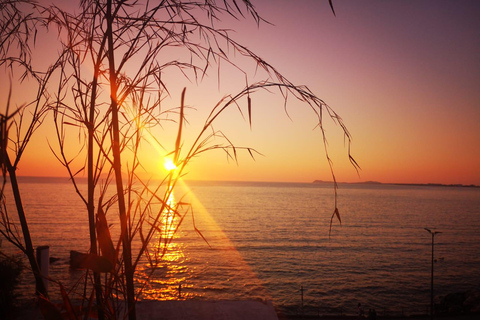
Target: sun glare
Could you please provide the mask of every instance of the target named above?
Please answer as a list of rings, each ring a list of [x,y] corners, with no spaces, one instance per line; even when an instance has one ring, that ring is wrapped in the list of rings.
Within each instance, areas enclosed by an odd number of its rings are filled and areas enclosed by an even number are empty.
[[[165,169],[169,171],[174,170],[176,169],[176,165],[174,163],[171,159],[166,158],[164,162],[164,165]]]

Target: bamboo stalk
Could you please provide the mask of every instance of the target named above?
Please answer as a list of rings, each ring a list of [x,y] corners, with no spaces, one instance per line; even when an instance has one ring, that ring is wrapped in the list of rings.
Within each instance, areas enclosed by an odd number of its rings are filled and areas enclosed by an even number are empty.
[[[25,213],[20,192],[16,175],[15,169],[12,165],[8,155],[4,149],[3,151],[3,157],[9,174],[16,207],[20,222],[25,243],[25,254],[27,255],[36,283],[36,293],[48,298],[48,293],[44,284],[36,258],[34,249]]]
[[[111,103],[110,109],[112,117],[112,142],[113,164],[117,193],[120,219],[123,250],[123,256],[125,267],[125,273],[128,315],[129,320],[136,320],[134,277],[134,270],[132,264],[131,248],[129,228],[127,222],[127,217],[121,167],[120,136],[117,96],[117,80],[114,57],[113,30],[112,1],[108,0],[106,13],[107,23],[107,33],[109,72]]]

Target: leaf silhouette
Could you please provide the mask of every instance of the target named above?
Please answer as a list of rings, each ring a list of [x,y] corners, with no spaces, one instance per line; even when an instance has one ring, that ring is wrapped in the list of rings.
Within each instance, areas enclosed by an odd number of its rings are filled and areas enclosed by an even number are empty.
[[[250,130],[252,127],[252,114],[251,109],[252,105],[251,104],[251,100],[250,96],[247,97],[248,101],[248,114],[249,118]]]
[[[77,320],[77,317],[75,313],[69,297],[63,285],[61,284],[60,283],[60,287],[63,303],[64,307],[66,311],[68,319],[73,320]]]
[[[180,114],[179,121],[179,125],[176,139],[175,148],[175,150],[174,163],[177,167],[180,154],[183,125],[184,119],[184,105],[186,88],[184,88],[182,92],[181,99]]]
[[[38,303],[40,311],[42,315],[45,320],[63,320],[63,318],[60,312],[53,303],[46,298],[42,295],[41,294],[38,298]]]
[[[332,0],[329,0],[329,4],[334,15],[335,16],[336,16],[335,11],[334,9]]]
[[[341,225],[341,220],[338,208],[336,206],[334,212],[332,215],[330,221],[329,236],[331,235],[331,231],[334,217],[336,216],[340,223]]]

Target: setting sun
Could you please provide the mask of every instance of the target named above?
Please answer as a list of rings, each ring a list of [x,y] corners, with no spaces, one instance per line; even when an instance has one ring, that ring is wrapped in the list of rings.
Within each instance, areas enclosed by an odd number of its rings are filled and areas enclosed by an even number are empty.
[[[164,162],[164,166],[166,170],[171,171],[176,169],[176,165],[175,164],[171,159],[167,158],[165,158]]]

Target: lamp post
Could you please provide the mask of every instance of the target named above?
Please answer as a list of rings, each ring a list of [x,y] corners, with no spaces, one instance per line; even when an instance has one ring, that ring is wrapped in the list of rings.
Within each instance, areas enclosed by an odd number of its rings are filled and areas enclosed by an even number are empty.
[[[432,231],[427,228],[423,228],[431,234],[432,238],[432,245],[431,264],[431,288],[430,307],[430,313],[431,319],[433,319],[434,309],[434,290],[433,292],[434,284],[434,238],[436,234],[441,233],[441,232],[436,231]]]

